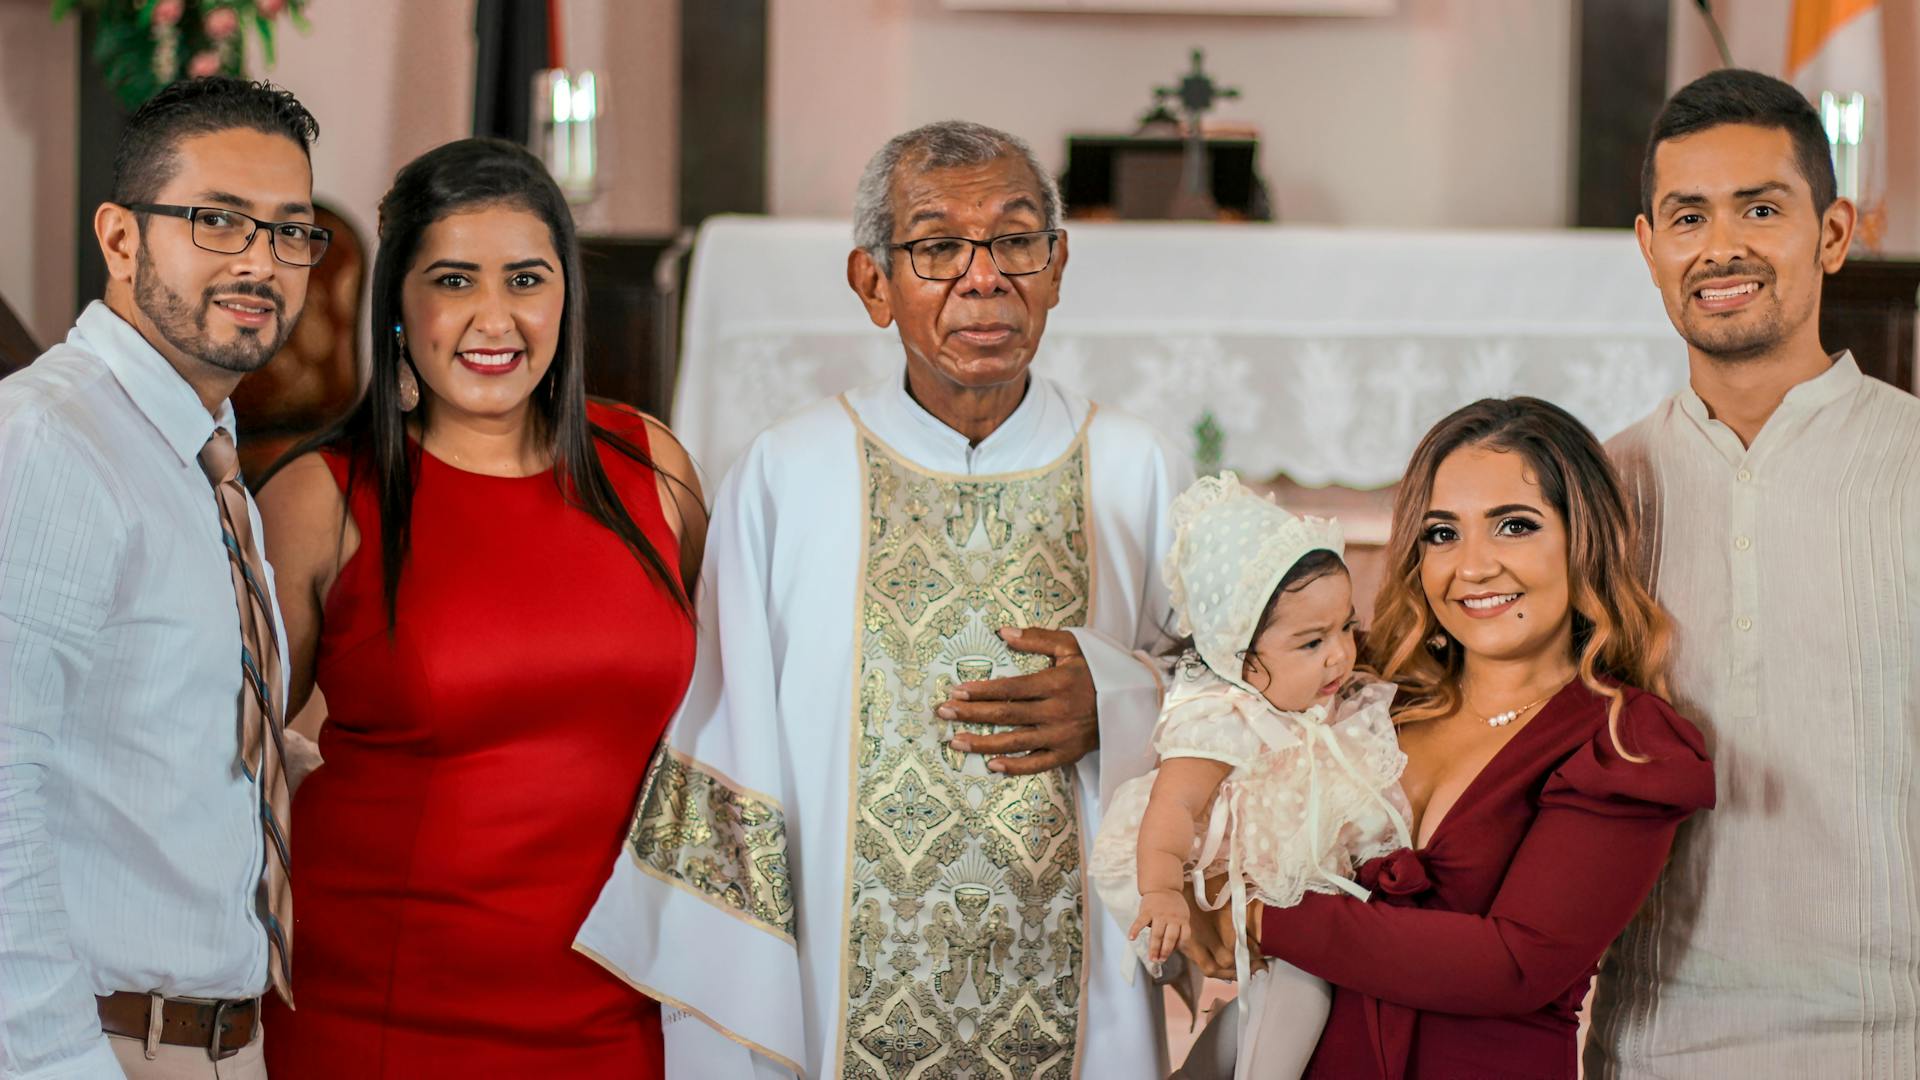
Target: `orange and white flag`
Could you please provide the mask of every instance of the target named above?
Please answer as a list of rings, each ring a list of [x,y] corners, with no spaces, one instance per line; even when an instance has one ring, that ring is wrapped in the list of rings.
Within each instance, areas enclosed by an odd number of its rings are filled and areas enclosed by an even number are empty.
[[[1786,66],[1787,78],[1820,109],[1833,152],[1839,193],[1857,203],[1861,212],[1855,238],[1868,249],[1876,249],[1884,233],[1885,161],[1885,63],[1881,0],[1794,0]]]

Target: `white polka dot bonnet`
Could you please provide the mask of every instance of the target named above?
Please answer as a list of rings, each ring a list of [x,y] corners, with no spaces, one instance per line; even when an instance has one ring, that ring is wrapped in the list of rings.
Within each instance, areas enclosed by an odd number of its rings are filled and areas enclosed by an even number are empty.
[[[1318,549],[1344,555],[1343,533],[1336,520],[1294,515],[1273,501],[1246,488],[1231,471],[1200,478],[1174,501],[1171,511],[1174,539],[1161,568],[1171,595],[1177,634],[1192,635],[1197,653],[1215,674],[1233,684],[1253,691],[1243,678],[1243,653],[1251,647],[1257,623],[1279,582],[1301,558]]]

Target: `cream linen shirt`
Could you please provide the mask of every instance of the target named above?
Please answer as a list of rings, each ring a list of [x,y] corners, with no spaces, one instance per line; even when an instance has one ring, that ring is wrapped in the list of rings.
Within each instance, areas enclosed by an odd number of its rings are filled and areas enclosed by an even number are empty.
[[[1598,989],[1586,1063],[1589,1077],[1917,1077],[1920,1066],[1920,785],[1914,776],[1920,741],[1920,400],[1861,373],[1849,353],[1840,353],[1827,371],[1790,391],[1748,448],[1687,388],[1609,444],[1644,526],[1642,555],[1658,596],[1677,621],[1673,700],[1707,733],[1716,768],[1718,805],[1684,826],[1662,881],[1607,957]]]

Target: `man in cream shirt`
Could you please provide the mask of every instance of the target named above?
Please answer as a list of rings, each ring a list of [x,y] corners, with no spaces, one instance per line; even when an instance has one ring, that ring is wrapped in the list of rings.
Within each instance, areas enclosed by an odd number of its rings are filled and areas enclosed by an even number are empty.
[[[1586,1069],[1590,1077],[1920,1077],[1920,740],[1920,399],[1862,374],[1849,352],[1826,353],[1817,334],[1822,277],[1842,265],[1855,229],[1856,208],[1839,197],[1820,119],[1794,88],[1756,72],[1721,70],[1678,91],[1656,122],[1643,173],[1642,251],[1690,356],[1690,384],[1610,445],[1641,515],[1646,569],[1677,625],[1673,697],[1710,737],[1721,802],[1683,829],[1663,880],[1607,958],[1597,994]]]

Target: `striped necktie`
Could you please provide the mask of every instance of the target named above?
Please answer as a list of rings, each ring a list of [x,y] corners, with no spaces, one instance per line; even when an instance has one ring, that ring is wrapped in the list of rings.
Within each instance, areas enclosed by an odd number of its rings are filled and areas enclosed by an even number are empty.
[[[252,532],[247,495],[241,483],[235,444],[226,429],[217,427],[197,457],[214,490],[240,616],[242,684],[239,705],[240,767],[257,785],[265,847],[264,870],[257,894],[257,907],[269,939],[269,976],[273,989],[291,1006],[290,963],[292,928],[288,849],[285,828],[289,815],[290,796],[284,769],[283,729],[285,724],[280,657],[272,605],[266,594],[264,568]]]

